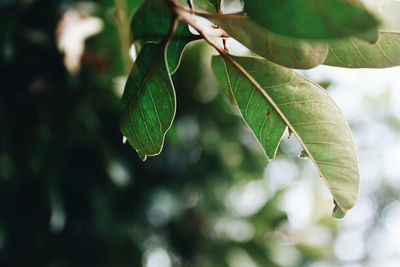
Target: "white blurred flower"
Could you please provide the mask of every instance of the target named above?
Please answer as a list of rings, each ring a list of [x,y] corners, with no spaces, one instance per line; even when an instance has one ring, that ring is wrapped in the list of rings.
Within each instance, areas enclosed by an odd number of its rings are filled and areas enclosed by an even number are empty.
[[[58,24],[56,32],[57,42],[57,46],[60,52],[64,53],[64,63],[67,69],[71,73],[79,72],[81,60],[84,50],[86,39],[100,32],[103,27],[103,23],[101,19],[89,16],[85,16],[76,10],[70,9],[65,12]]]

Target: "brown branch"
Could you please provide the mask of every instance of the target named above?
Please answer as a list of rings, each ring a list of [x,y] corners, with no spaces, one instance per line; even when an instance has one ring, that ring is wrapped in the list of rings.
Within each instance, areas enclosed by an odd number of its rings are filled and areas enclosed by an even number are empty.
[[[202,25],[197,21],[195,16],[192,14],[212,14],[214,13],[197,12],[199,11],[185,9],[182,5],[175,0],[164,0],[166,3],[171,9],[173,13],[177,16],[179,20],[184,22],[191,26],[195,29],[200,28],[202,29],[202,33],[206,35],[211,37],[224,38],[228,38],[231,36],[226,32],[220,28],[209,27]]]

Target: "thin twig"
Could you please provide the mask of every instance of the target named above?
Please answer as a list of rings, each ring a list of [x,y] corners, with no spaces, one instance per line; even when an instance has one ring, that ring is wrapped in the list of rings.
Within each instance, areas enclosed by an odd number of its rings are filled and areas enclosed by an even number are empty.
[[[195,25],[202,26],[197,22],[196,17],[192,15],[197,13],[206,14],[212,14],[214,13],[197,12],[199,11],[185,9],[180,3],[175,0],[164,0],[166,4],[170,7],[172,12],[177,16],[179,20],[186,22],[188,25],[192,26],[192,24],[197,24]],[[203,33],[209,36],[213,37],[224,38],[228,38],[230,37],[228,33],[226,33],[223,29],[219,28],[207,27],[202,27],[203,31]]]
[[[129,51],[131,43],[131,34],[129,28],[129,21],[126,10],[127,10],[126,0],[114,0],[115,4],[115,13],[118,32],[120,39],[121,47],[121,51],[123,60],[124,70],[128,73],[132,63],[131,62],[129,55]]]
[[[175,6],[174,9],[174,13],[178,15],[179,20],[183,21],[198,31],[198,29],[201,29],[201,32],[205,35],[212,37],[225,38],[229,38],[230,36],[226,31],[221,28],[217,28],[206,26],[200,24],[189,10],[187,10],[181,6]]]
[[[219,0],[217,3],[217,13],[219,14],[223,14],[222,7],[221,9],[222,1],[223,0]],[[229,52],[227,46],[227,40],[225,37],[223,40],[222,38],[223,47],[226,52]]]
[[[192,0],[187,0],[188,5],[191,13],[195,12],[194,11]]]

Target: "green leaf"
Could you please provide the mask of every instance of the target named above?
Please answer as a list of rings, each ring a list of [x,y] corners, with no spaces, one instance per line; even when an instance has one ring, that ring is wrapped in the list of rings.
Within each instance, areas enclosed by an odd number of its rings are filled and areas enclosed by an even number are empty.
[[[355,38],[368,42],[368,43],[372,44],[376,43],[379,39],[379,34],[378,27],[374,27],[369,30],[365,32],[363,32],[359,34],[354,35]],[[348,3],[358,7],[364,9],[366,8],[363,2],[362,1],[364,0],[344,0]],[[374,14],[372,11],[371,14]]]
[[[234,96],[245,119],[267,152],[275,149],[276,136],[272,135],[274,141],[270,142],[266,136],[257,134],[263,128],[267,131],[273,131],[272,126],[281,133],[285,124],[291,130],[316,166],[322,178],[330,190],[338,207],[343,213],[352,208],[357,198],[359,182],[359,173],[356,152],[349,126],[342,113],[324,89],[296,72],[279,66],[261,58],[225,56],[225,60],[219,56],[213,58],[213,67],[218,79],[224,87],[228,86]],[[267,126],[261,126],[265,120]],[[267,147],[269,142],[272,147]]]
[[[256,90],[248,90],[248,88],[241,88],[241,76],[237,75],[231,74],[231,69],[224,64],[221,64],[221,60],[218,58],[213,58],[213,64],[214,72],[221,83],[228,98],[233,98],[237,104],[244,119],[247,124],[252,130],[255,136],[260,143],[268,159],[272,160],[275,158],[278,147],[285,130],[286,126],[276,111],[265,100]]]
[[[189,42],[180,40],[172,39],[169,43],[167,51],[167,56],[168,68],[171,74],[174,74],[178,68],[179,67],[182,55],[185,48],[190,41]]]
[[[218,1],[210,0],[193,0],[194,9],[197,10],[201,10],[211,12],[218,12],[218,5],[216,2]]]
[[[121,116],[120,120],[122,133],[127,139],[130,144],[137,152],[144,161],[147,156],[152,156],[160,153],[164,142],[164,138],[173,121],[175,115],[176,105],[175,93],[169,72],[168,72],[165,53],[166,49],[166,44],[164,42],[160,44],[146,44],[142,49],[136,61],[128,78],[123,96],[121,102],[120,112]]]
[[[379,27],[376,27],[366,32],[361,34],[355,35],[355,38],[368,42],[370,44],[374,44],[377,42],[378,42],[380,34],[378,28]]]
[[[381,19],[382,23],[379,29],[380,37],[376,44],[369,44],[353,38],[349,38],[339,41],[331,42],[329,46],[329,54],[324,64],[335,66],[353,68],[382,68],[396,66],[400,65],[400,2],[396,0],[382,0],[378,1],[372,0],[365,0],[364,2],[369,9],[374,12],[377,17]]]
[[[335,206],[334,207],[332,216],[338,219],[344,218],[343,217],[345,216],[346,212],[341,209],[340,208],[337,204],[335,200],[334,202]]]
[[[160,43],[168,33],[172,25],[174,15],[163,0],[146,0],[134,15],[131,20],[131,29],[134,41],[139,43],[139,46],[143,46],[146,43]],[[178,67],[180,62],[181,56],[186,45],[192,41],[198,39],[198,36],[192,34],[189,30],[187,24],[180,22],[176,30],[173,38],[170,42],[167,53],[169,69],[171,73],[174,73]]]
[[[218,11],[217,7],[214,5],[214,1],[212,0],[177,0],[181,5],[187,8],[189,8],[189,6],[188,2],[191,1],[192,6],[195,11],[199,11],[216,12]]]
[[[304,39],[323,40],[341,38],[364,33],[376,27],[378,24],[374,17],[361,7],[344,0],[316,0],[312,1],[296,0],[245,0],[245,10],[250,17],[270,31],[283,36]]]
[[[222,0],[208,0],[215,8],[216,12],[217,11],[221,9],[221,4]]]
[[[268,59],[271,61],[286,67],[300,69],[310,69],[323,63],[328,53],[328,46],[325,44],[321,44],[309,42],[302,40],[290,40],[286,38],[279,37],[269,32],[246,16],[238,15],[209,14],[204,16],[225,30],[231,36],[236,39],[251,50],[259,55]]]

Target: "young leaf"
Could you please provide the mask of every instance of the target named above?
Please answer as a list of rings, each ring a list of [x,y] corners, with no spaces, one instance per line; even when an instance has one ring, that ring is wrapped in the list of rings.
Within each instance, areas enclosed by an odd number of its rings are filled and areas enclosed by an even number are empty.
[[[149,43],[144,46],[139,54],[126,83],[125,90],[121,102],[121,106],[120,110],[121,116],[120,120],[122,133],[127,139],[130,144],[137,152],[144,161],[147,156],[151,156],[159,154],[162,148],[165,134],[171,125],[175,114],[176,106],[175,94],[170,75],[168,71],[165,54],[166,48],[165,42],[159,44]]]
[[[378,42],[372,45],[358,40],[354,38],[349,38],[329,43],[329,54],[324,64],[335,66],[353,68],[382,68],[396,66],[400,65],[400,2],[396,0],[382,0],[378,1],[372,0],[364,0],[364,2],[377,17],[381,19],[382,23],[379,29],[380,35]]]
[[[312,43],[302,40],[290,40],[286,38],[283,38],[269,32],[246,16],[227,14],[229,15],[215,14],[205,14],[204,16],[219,26],[244,45],[257,54],[285,67],[300,69],[310,69],[323,63],[328,53],[328,47],[326,44]]]
[[[245,0],[245,6],[244,8],[248,15],[258,23],[274,33],[285,36],[294,38],[320,40],[341,38],[364,33],[378,25],[378,22],[364,9],[357,5],[352,4],[343,0],[316,0],[312,1],[296,0]]]
[[[170,9],[163,0],[146,0],[133,16],[131,22],[131,29],[134,41],[138,42],[140,46],[146,43],[160,43],[168,33],[171,27],[174,14],[172,13]],[[187,44],[192,41],[198,39],[198,36],[192,34],[189,30],[188,26],[184,23],[180,22],[170,43],[167,52],[168,64],[171,74],[175,72],[179,65],[182,53]]]
[[[257,113],[258,108],[263,111],[270,109],[278,115],[283,124],[287,125],[299,141],[307,154],[313,161],[332,194],[339,210],[344,213],[354,205],[358,194],[359,174],[357,158],[354,145],[349,126],[342,113],[324,89],[294,71],[281,67],[266,60],[259,58],[244,57],[218,56],[213,58],[213,67],[218,79],[223,86],[228,86],[235,98],[243,114],[255,134],[259,129],[255,121],[263,117]],[[264,144],[267,140],[259,139],[260,143]],[[272,127],[280,124],[276,121]],[[264,117],[260,120],[265,120],[265,113]]]

